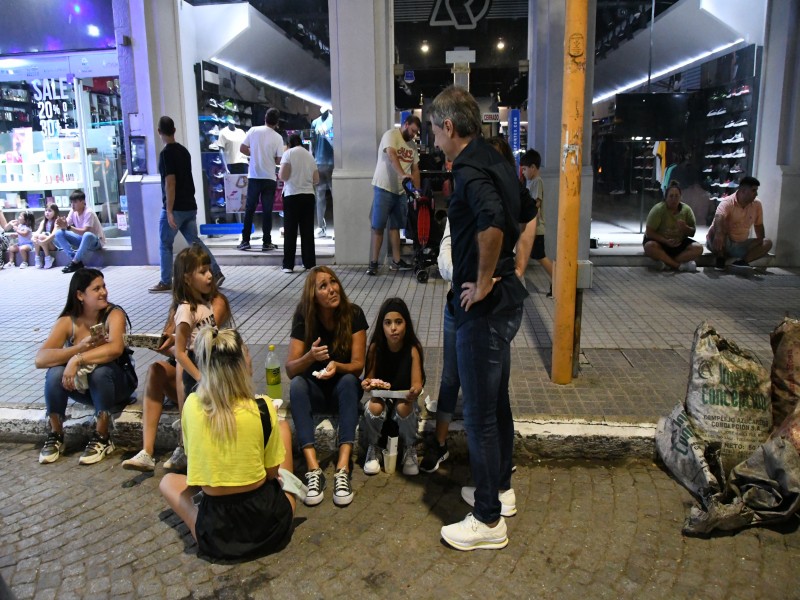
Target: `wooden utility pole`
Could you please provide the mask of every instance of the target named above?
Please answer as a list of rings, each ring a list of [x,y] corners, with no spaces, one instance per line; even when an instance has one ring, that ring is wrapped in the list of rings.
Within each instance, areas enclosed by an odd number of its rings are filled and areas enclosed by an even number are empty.
[[[583,127],[584,119],[588,3],[584,0],[566,0],[561,143],[556,264],[553,287],[555,306],[551,379],[554,383],[567,384],[572,381],[572,372],[576,309],[577,264],[578,256]]]

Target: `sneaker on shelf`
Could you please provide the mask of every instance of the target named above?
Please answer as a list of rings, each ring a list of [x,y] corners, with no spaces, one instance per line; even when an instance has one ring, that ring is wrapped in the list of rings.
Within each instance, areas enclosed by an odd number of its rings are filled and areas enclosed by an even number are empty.
[[[24,269],[28,267],[28,263],[24,261],[20,263],[20,269]]]
[[[44,269],[50,269],[54,266],[55,260],[53,256],[44,256]]]
[[[142,472],[153,472],[156,464],[154,458],[144,450],[141,450],[133,457],[122,462],[122,468],[129,470],[134,470]]]
[[[436,471],[441,463],[449,458],[449,453],[446,441],[443,445],[439,445],[435,438],[427,447],[422,461],[419,467],[421,470],[427,473],[432,473]]]
[[[171,285],[160,282],[159,283],[149,288],[148,291],[151,293],[171,293],[172,290]]]
[[[416,446],[412,445],[404,450],[402,465],[402,471],[404,475],[411,476],[419,475],[419,467]]]
[[[732,174],[737,174],[742,172],[741,164],[737,163],[731,167],[731,168],[729,172]]]
[[[219,136],[220,134],[220,130],[218,125],[216,125],[209,131],[209,135],[215,136]]]
[[[94,464],[103,460],[108,455],[112,454],[115,448],[109,436],[103,438],[96,430],[92,436],[79,460],[79,464],[86,465]]]
[[[498,492],[498,497],[501,503],[501,516],[506,517],[511,517],[517,514],[515,491],[512,489]],[[472,486],[465,486],[461,488],[461,494],[462,498],[469,506],[474,507],[475,499],[474,497],[476,488]]]
[[[66,266],[61,271],[66,274],[73,273],[84,267],[83,263],[79,261],[78,262],[72,261]]]
[[[682,272],[688,272],[693,273],[697,272],[697,265],[695,261],[691,260],[684,263],[681,263],[678,270]]]
[[[50,432],[39,455],[39,464],[46,464],[54,462],[58,459],[63,451],[64,445],[64,438],[63,433],[59,434],[54,432]]]
[[[350,474],[346,469],[342,468],[335,472],[334,477],[334,490],[333,501],[336,506],[347,506],[352,502],[354,495],[351,485],[350,478]]]
[[[277,245],[270,242],[266,242],[268,243],[263,243],[262,248],[262,252],[263,252],[271,251],[279,249]]]
[[[226,278],[224,274],[221,272],[214,276],[215,278],[215,283],[217,288],[221,288]]]
[[[180,472],[185,472],[187,468],[187,458],[183,446],[177,446],[172,455],[164,464],[164,469]]]
[[[709,173],[713,171],[713,170],[710,166],[708,167],[707,167],[701,172],[705,173]]]
[[[366,475],[374,475],[380,473],[380,463],[378,459],[379,452],[377,446],[370,444],[368,447],[364,463],[363,470]]]
[[[315,238],[325,238],[327,234],[326,232],[326,228],[318,228],[315,233]]]
[[[403,271],[407,271],[412,269],[412,265],[411,265],[401,258],[399,261],[392,260],[390,266],[390,270]]]
[[[241,241],[237,246],[237,250],[246,251],[251,249],[251,245],[250,245],[249,241]]]
[[[35,258],[35,260],[34,264],[35,268],[43,268],[43,264],[41,255],[37,254]]]
[[[289,274],[293,273],[293,269],[285,267],[284,266],[281,270],[282,273]]]
[[[470,512],[462,521],[441,528],[441,536],[447,544],[455,549],[463,551],[470,551],[478,549],[500,549],[508,545],[507,528],[505,521],[502,516],[495,527],[491,527],[477,520]]]
[[[379,267],[378,262],[374,261],[370,261],[366,274],[372,276],[376,276],[378,272]]]
[[[304,504],[308,506],[314,506],[322,502],[324,495],[323,491],[326,486],[326,479],[321,469],[317,468],[306,473],[305,475],[307,490],[306,498],[304,500]]]

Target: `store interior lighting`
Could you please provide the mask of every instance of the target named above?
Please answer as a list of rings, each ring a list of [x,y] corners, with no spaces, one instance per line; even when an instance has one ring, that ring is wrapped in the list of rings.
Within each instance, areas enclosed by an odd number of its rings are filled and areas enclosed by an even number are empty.
[[[92,37],[99,37],[100,33],[100,31],[98,27],[94,25],[89,25],[87,28],[87,34]]]
[[[420,48],[420,49],[422,53],[426,53],[428,52],[430,48],[426,40],[423,40],[422,44]]]
[[[651,74],[650,80],[654,81],[692,64],[724,51],[745,41],[744,38],[738,38],[737,40],[714,48],[710,50],[667,67]],[[647,83],[648,77],[645,76],[600,96],[594,97],[592,103],[595,104],[609,99],[616,95],[638,87]]]
[[[214,63],[256,80],[275,88],[291,94],[318,106],[325,105],[330,105],[330,99],[326,100],[315,97],[296,89],[276,81],[270,80],[216,57],[212,57],[209,61]]]
[[[498,50],[503,50],[505,47],[505,43],[503,39],[501,38],[499,38],[497,43],[496,46]]]

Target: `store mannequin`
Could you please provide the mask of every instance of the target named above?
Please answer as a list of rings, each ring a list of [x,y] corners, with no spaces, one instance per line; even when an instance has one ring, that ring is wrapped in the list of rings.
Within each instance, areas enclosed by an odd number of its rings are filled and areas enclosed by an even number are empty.
[[[333,168],[333,117],[331,107],[323,105],[320,109],[320,116],[312,122],[312,149],[319,174],[319,182],[315,189],[316,199],[316,214],[318,227],[315,234],[317,238],[326,237],[327,233],[326,229],[325,214],[327,203],[326,197],[329,189],[332,193],[331,181]]]
[[[240,152],[240,147],[245,137],[245,132],[241,129],[236,127],[234,123],[228,123],[227,127],[220,131],[219,138],[217,143],[220,149],[220,154],[227,172],[231,174],[246,174],[248,171],[248,157]]]

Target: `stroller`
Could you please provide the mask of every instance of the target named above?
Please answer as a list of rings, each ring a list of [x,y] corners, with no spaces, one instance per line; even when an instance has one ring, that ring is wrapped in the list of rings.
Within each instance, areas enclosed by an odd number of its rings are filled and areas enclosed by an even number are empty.
[[[439,247],[444,230],[445,211],[435,211],[432,192],[429,185],[425,186],[422,192],[415,189],[409,180],[404,185],[408,201],[408,209],[406,234],[411,236],[413,243],[414,257],[413,270],[418,282],[423,283],[428,281],[431,268],[437,266]]]

